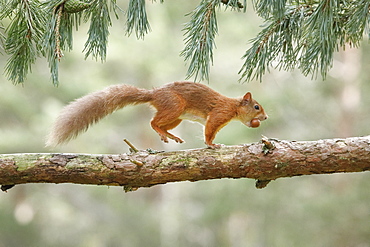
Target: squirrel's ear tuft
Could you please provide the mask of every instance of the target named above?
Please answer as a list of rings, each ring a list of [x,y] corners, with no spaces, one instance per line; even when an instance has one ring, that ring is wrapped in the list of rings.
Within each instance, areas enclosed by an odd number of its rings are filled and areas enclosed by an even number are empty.
[[[245,94],[243,98],[243,101],[248,102],[252,100],[252,96],[250,92],[249,92]]]

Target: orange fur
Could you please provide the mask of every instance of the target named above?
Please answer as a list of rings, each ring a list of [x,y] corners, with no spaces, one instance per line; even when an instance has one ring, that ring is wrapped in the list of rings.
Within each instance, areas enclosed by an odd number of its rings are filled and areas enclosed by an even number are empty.
[[[168,132],[168,130],[175,128],[184,119],[200,122],[205,125],[205,142],[207,146],[213,148],[218,146],[212,143],[217,133],[217,132],[231,120],[238,120],[250,127],[250,120],[257,118],[262,121],[268,118],[262,107],[253,99],[251,94],[247,93],[244,97],[239,99],[229,98],[220,94],[208,87],[202,84],[190,82],[175,82],[150,90],[142,89],[127,85],[113,85],[101,91],[94,92],[76,100],[71,103],[64,108],[57,119],[48,137],[46,144],[48,146],[54,146],[68,141],[87,129],[92,124],[97,122],[102,118],[116,110],[131,104],[150,103],[157,111],[151,122],[151,126],[159,135],[164,142],[168,142],[168,138],[172,139],[177,142],[182,143],[182,139]]]

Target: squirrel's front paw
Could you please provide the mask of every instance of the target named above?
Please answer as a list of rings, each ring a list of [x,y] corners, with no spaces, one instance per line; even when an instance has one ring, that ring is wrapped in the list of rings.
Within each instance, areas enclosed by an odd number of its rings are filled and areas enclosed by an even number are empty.
[[[207,147],[210,149],[220,149],[222,146],[222,144],[207,144]]]

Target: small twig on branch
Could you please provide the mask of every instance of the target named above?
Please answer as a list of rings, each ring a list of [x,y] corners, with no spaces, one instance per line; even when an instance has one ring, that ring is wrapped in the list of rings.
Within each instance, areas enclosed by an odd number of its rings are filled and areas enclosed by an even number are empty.
[[[126,139],[122,140],[132,149],[129,150],[136,153],[140,151],[131,143],[131,142]]]
[[[0,182],[5,190],[11,185],[30,183],[70,183],[124,186],[126,191],[132,190],[142,187],[150,187],[154,185],[180,181],[194,181],[224,178],[252,178],[257,180],[256,188],[264,188],[269,182],[278,178],[315,174],[321,174],[370,171],[370,136],[342,139],[330,139],[306,142],[284,141],[269,139],[256,143],[234,146],[225,146],[218,150],[206,149],[198,149],[168,152],[159,152],[141,151],[130,154],[103,155],[61,154],[6,154],[0,155]],[[262,149],[269,143],[275,147],[266,152]]]

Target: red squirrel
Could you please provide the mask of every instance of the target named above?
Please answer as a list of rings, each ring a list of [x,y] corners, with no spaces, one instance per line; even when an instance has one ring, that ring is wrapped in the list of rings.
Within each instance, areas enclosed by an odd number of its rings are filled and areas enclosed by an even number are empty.
[[[258,102],[253,99],[250,92],[246,93],[242,98],[230,98],[222,95],[203,84],[191,82],[174,82],[151,90],[147,90],[124,84],[110,86],[103,90],[91,93],[72,102],[63,109],[53,126],[46,143],[47,146],[54,146],[68,141],[87,129],[92,124],[97,122],[102,118],[115,111],[128,105],[148,103],[156,109],[157,111],[151,122],[151,126],[159,135],[162,141],[167,143],[169,138],[179,143],[183,143],[182,139],[168,132],[180,124],[183,119],[199,122],[204,125],[205,144],[210,148],[216,148],[220,145],[212,143],[218,131],[232,120],[238,120],[249,127],[258,127],[259,121],[266,120],[268,117],[263,108]],[[250,123],[257,120],[258,125],[254,126]]]

